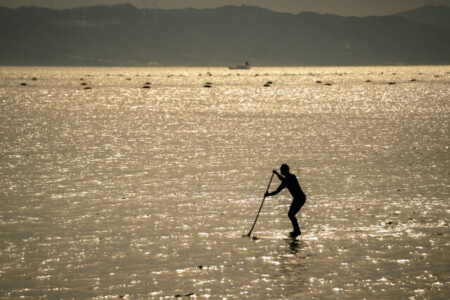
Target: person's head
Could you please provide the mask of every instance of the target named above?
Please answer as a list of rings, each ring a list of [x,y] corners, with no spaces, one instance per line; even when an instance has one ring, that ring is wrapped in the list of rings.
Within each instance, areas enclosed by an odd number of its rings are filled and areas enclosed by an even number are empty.
[[[280,169],[281,173],[281,174],[285,176],[289,174],[289,166],[286,164],[282,164]]]

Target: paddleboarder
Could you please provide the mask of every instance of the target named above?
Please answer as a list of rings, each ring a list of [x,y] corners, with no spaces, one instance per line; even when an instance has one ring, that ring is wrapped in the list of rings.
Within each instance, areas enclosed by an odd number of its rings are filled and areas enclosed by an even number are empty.
[[[283,163],[280,169],[281,175],[275,170],[272,172],[280,179],[281,183],[275,191],[271,192],[266,192],[264,196],[267,197],[276,195],[284,189],[287,188],[291,194],[293,198],[288,214],[288,216],[291,222],[293,227],[293,231],[288,235],[294,238],[302,234],[297,220],[296,215],[300,210],[304,204],[306,200],[306,196],[301,188],[296,176],[289,171],[289,166]]]

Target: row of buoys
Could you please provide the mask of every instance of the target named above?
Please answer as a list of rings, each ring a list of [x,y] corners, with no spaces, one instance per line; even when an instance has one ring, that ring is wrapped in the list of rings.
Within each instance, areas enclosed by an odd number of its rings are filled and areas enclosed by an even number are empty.
[[[151,88],[151,82],[146,82],[142,88],[147,89]],[[211,82],[207,82],[202,86],[206,88],[210,88],[212,87],[212,83]],[[270,87],[273,83],[272,81],[268,81],[262,86],[266,87]],[[92,89],[92,88],[86,85],[88,84],[84,82],[80,85],[84,86],[84,89]],[[391,81],[387,83],[390,85],[394,85],[397,83],[393,81]],[[27,82],[23,82],[19,84],[22,86],[27,86]],[[39,79],[36,77],[32,77],[31,79],[32,81],[36,81]],[[324,83],[320,80],[318,80],[314,82],[318,84],[320,84]],[[413,78],[409,81],[414,82],[418,81],[416,80],[418,79]],[[373,81],[369,79],[364,82],[369,83]],[[333,84],[329,83],[325,83],[324,85],[330,86]],[[440,75],[434,75],[435,78],[440,78]],[[205,75],[211,76],[213,75],[209,72]],[[321,75],[319,74],[315,74],[311,73],[308,75]],[[132,79],[129,77],[125,79],[131,81]],[[85,79],[80,77],[80,81],[84,81]],[[255,74],[255,77],[260,75],[259,74]],[[392,73],[392,75],[397,75],[396,73]],[[125,76],[121,74],[119,75],[116,76]],[[446,72],[446,74],[450,74],[450,72]],[[171,77],[174,75],[170,75],[167,77]],[[419,73],[420,76],[424,73]],[[385,72],[381,72],[382,75]],[[109,73],[107,76],[111,76]],[[152,75],[146,75],[150,77]],[[263,74],[266,75],[270,75],[268,74]],[[339,74],[340,76],[343,74]],[[86,76],[90,76],[92,75],[88,75]],[[201,76],[201,74],[198,75]],[[346,74],[348,73],[343,73]],[[241,74],[236,74],[239,75]],[[135,75],[138,76],[140,75]]]
[[[142,88],[145,89],[150,89],[151,87],[151,82],[146,82]],[[86,82],[82,82],[80,86],[84,86],[84,89],[92,89]],[[210,88],[212,87],[212,83],[211,82],[207,82],[202,86],[206,88]],[[271,87],[273,83],[272,81],[268,81],[262,86],[267,87]],[[27,83],[23,82],[19,85],[23,86],[27,86]],[[391,85],[395,85],[397,83],[395,82],[390,82],[387,84]],[[330,83],[325,83],[324,85],[329,86],[333,85]],[[322,81],[316,81],[317,84],[322,84]],[[371,80],[367,80],[364,82],[368,83],[372,82]],[[411,83],[412,82],[418,81],[415,79],[411,79]]]

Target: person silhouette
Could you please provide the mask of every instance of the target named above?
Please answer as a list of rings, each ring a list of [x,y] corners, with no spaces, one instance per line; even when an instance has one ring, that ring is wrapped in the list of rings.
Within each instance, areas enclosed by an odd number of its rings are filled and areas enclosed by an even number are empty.
[[[276,195],[284,189],[287,188],[291,194],[293,198],[288,214],[288,216],[291,222],[293,227],[293,231],[288,235],[294,238],[302,234],[297,220],[295,216],[300,210],[306,201],[306,196],[301,188],[296,176],[289,171],[289,166],[286,164],[282,164],[280,169],[281,175],[275,170],[272,172],[280,179],[281,183],[275,191],[271,192],[266,192],[264,196],[267,197]]]

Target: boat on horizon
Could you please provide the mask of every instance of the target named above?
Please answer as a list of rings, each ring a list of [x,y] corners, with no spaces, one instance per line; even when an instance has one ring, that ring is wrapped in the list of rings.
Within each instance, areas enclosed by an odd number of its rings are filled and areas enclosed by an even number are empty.
[[[228,66],[229,69],[234,70],[247,70],[251,68],[247,60],[244,65],[230,66]]]

